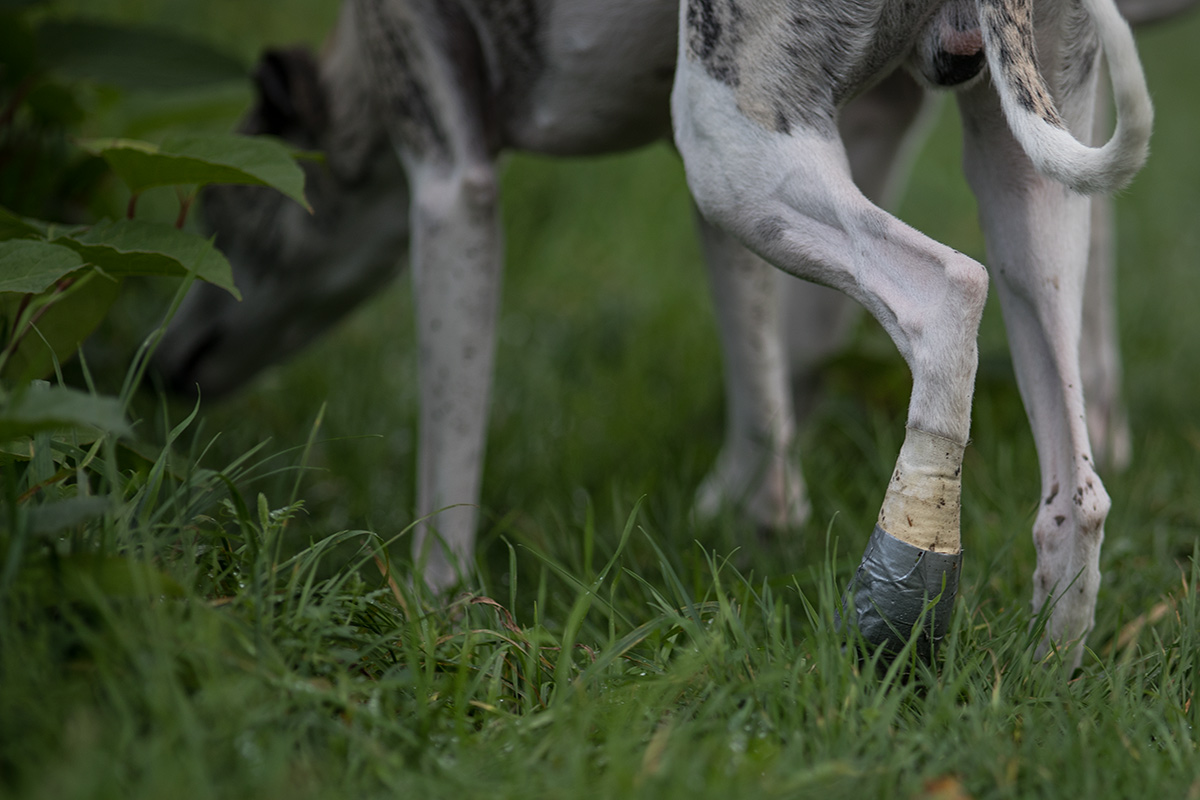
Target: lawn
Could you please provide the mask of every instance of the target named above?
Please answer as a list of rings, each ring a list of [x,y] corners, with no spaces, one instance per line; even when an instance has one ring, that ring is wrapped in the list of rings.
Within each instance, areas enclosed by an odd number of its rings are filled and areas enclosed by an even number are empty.
[[[881,330],[866,319],[824,373],[824,392],[800,436],[813,520],[786,540],[762,541],[733,518],[699,526],[688,516],[692,495],[719,447],[724,414],[715,330],[678,156],[661,144],[630,155],[570,161],[511,155],[503,168],[508,264],[482,507],[481,551],[472,591],[448,603],[381,580],[373,556],[380,541],[400,540],[413,521],[416,395],[411,293],[402,279],[325,338],[226,402],[205,404],[174,446],[217,474],[172,464],[155,496],[109,522],[75,536],[105,536],[122,555],[114,574],[90,568],[76,581],[31,558],[0,597],[0,795],[25,798],[436,797],[1200,797],[1200,605],[1196,597],[1200,519],[1200,269],[1200,155],[1197,151],[1200,17],[1143,32],[1139,39],[1158,114],[1150,164],[1118,201],[1119,304],[1135,464],[1105,479],[1114,503],[1106,531],[1100,608],[1081,671],[1032,663],[1029,624],[1037,464],[994,301],[980,337],[981,367],[963,487],[966,562],[951,635],[934,668],[878,670],[845,647],[832,615],[870,529],[901,438],[909,385],[907,369]],[[58,4],[186,28],[248,58],[265,42],[320,41],[335,4],[92,0]],[[950,101],[941,109],[898,212],[905,220],[959,250],[984,259],[974,204],[960,174],[957,117]],[[88,351],[100,383],[119,382],[123,361],[163,302],[159,287],[131,287],[118,316]],[[143,396],[141,438],[158,441],[192,410]],[[131,498],[145,497],[151,478],[130,473]]]

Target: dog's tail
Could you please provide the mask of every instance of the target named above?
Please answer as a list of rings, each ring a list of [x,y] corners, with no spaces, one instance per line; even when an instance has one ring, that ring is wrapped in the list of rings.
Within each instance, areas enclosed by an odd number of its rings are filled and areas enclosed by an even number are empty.
[[[1007,120],[1014,134],[1038,171],[1082,193],[1110,192],[1121,188],[1130,181],[1146,160],[1153,112],[1140,61],[1128,25],[1118,12],[1113,0],[1083,0],[1083,6],[1093,19],[1103,51],[1108,60],[1117,115],[1116,127],[1111,140],[1099,147],[1090,147],[1077,140],[1067,129],[1054,104],[1035,57],[1032,18],[1032,0],[977,0],[987,59]]]

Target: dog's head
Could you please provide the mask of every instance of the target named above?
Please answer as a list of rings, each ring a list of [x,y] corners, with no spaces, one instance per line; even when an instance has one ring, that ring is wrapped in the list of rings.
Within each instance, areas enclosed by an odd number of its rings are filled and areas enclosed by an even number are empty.
[[[202,219],[233,266],[235,280],[244,298],[240,303],[221,289],[198,283],[185,299],[156,355],[156,366],[170,388],[187,393],[200,389],[209,397],[235,389],[266,366],[289,355],[321,333],[391,278],[407,249],[409,200],[403,172],[373,111],[371,93],[360,62],[338,45],[336,35],[322,62],[302,48],[266,52],[254,71],[255,103],[239,128],[243,133],[272,135],[301,150],[322,152],[324,158],[305,161],[306,193],[312,212],[270,188],[249,186],[214,186],[202,193]]]

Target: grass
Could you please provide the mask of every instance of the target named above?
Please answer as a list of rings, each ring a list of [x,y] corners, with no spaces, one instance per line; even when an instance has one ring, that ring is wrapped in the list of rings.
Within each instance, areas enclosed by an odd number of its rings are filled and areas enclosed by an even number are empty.
[[[103,450],[123,503],[95,525],[38,542],[0,593],[0,795],[27,798],[377,797],[419,792],[434,797],[807,797],[1200,797],[1197,568],[1200,332],[1195,318],[1200,107],[1191,84],[1200,19],[1143,33],[1142,48],[1159,111],[1154,157],[1119,205],[1121,322],[1136,466],[1106,479],[1112,498],[1093,651],[1077,675],[1031,663],[1028,603],[1034,551],[1028,538],[1038,491],[1033,444],[1013,385],[997,309],[989,308],[981,338],[981,371],[964,484],[964,533],[968,554],[951,636],[934,670],[882,673],[848,655],[831,615],[866,538],[900,438],[908,388],[905,368],[879,329],[865,322],[826,373],[826,392],[800,442],[815,508],[813,522],[789,541],[758,542],[732,520],[696,527],[687,518],[692,493],[718,448],[723,415],[716,340],[678,162],[667,148],[574,163],[513,156],[504,172],[509,264],[483,502],[485,521],[476,592],[446,603],[380,579],[373,558],[412,523],[415,395],[410,293],[402,281],[313,348],[224,405],[207,407],[183,434],[205,472]],[[900,215],[958,250],[983,257],[973,204],[959,174],[956,120],[948,105],[932,133]],[[123,14],[184,22],[216,36],[233,6],[166,2],[120,3]],[[295,12],[278,21],[281,38],[316,38],[329,9],[314,3],[308,28]],[[146,404],[146,427],[166,431],[189,411]],[[256,45],[240,26],[232,45],[249,54]]]

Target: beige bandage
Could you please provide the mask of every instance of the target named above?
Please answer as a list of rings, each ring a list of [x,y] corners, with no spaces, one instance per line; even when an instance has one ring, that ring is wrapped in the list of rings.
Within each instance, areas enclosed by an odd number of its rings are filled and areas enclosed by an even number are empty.
[[[880,510],[878,525],[888,534],[917,548],[947,554],[960,553],[961,467],[965,446],[940,436],[909,428]]]

